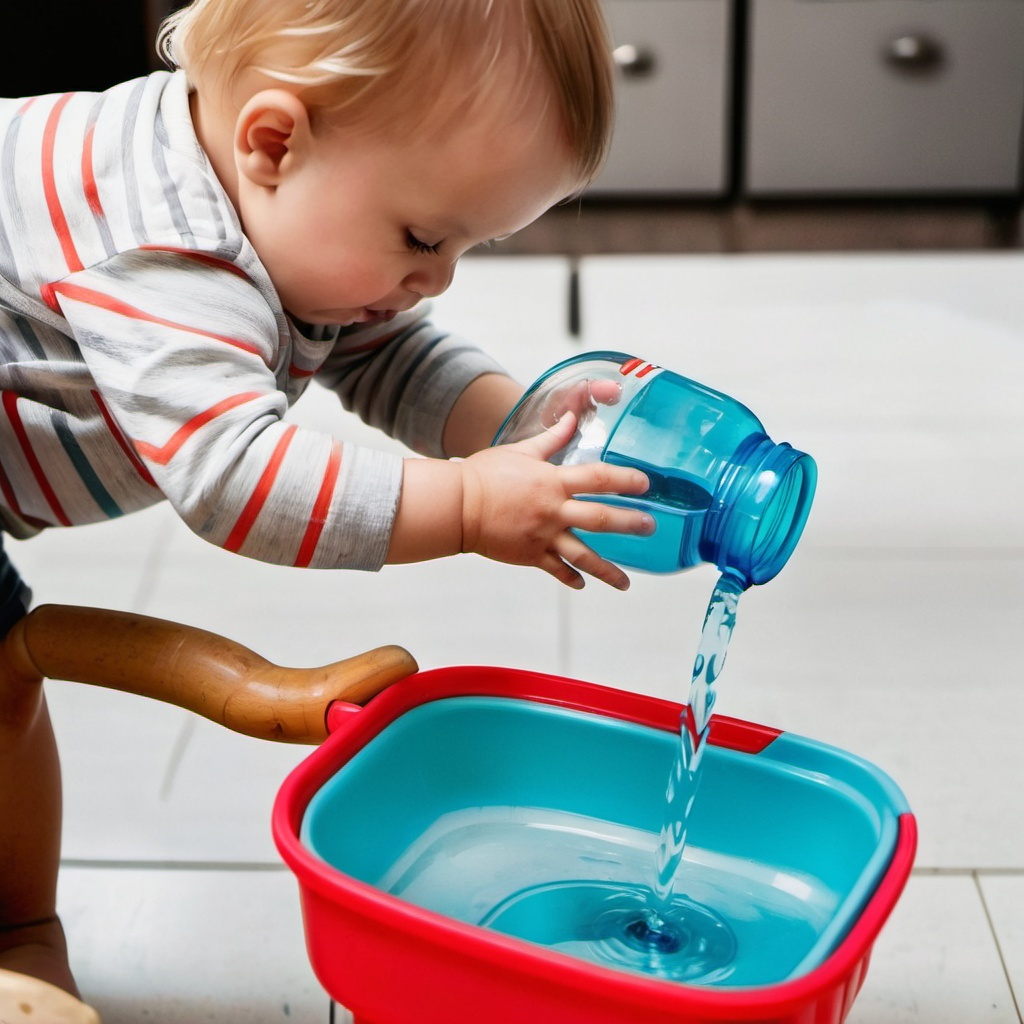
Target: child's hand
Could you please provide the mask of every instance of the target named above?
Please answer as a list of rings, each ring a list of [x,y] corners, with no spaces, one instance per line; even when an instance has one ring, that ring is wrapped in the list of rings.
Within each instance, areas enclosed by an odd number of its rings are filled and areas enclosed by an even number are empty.
[[[555,426],[568,411],[574,414],[577,425],[589,418],[597,405],[615,405],[621,397],[622,387],[613,380],[601,379],[587,379],[568,384],[552,392],[539,411],[540,422],[546,429]]]
[[[579,589],[584,585],[583,572],[624,591],[630,583],[624,571],[599,556],[570,530],[649,534],[655,526],[649,514],[575,498],[576,493],[642,494],[650,486],[646,476],[638,470],[595,463],[555,467],[546,460],[570,441],[576,426],[576,416],[567,412],[554,426],[533,437],[512,444],[486,449],[468,457],[461,465],[463,474],[462,548],[508,564],[537,565],[567,585]]]

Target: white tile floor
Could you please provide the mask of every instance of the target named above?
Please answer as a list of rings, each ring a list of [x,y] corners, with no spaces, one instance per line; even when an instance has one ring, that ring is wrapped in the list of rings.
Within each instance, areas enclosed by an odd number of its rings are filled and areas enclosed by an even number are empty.
[[[814,511],[798,553],[777,581],[744,596],[718,710],[837,744],[873,760],[900,782],[918,818],[922,836],[915,874],[882,936],[849,1024],[1020,1024],[1024,997],[1024,549],[1024,254],[980,254],[592,258],[581,265],[583,339],[566,333],[567,266],[559,259],[483,259],[465,262],[454,290],[438,302],[438,318],[490,346],[524,380],[574,350],[605,347],[635,352],[732,394],[758,413],[772,435],[813,453],[822,473]],[[82,987],[108,1024],[281,1021],[328,1024],[331,1003],[307,965],[294,878],[281,866],[268,832],[271,803],[284,777],[307,751],[241,738],[175,708],[85,686],[48,685],[67,781],[61,902]],[[425,667],[481,662],[551,671],[680,699],[713,573],[636,580],[629,594],[563,591],[539,574],[467,558],[385,570],[380,575],[309,573],[248,562],[204,546],[161,507],[117,523],[44,536],[10,548],[41,601],[98,604],[173,618],[224,634],[283,664],[316,665],[386,642],[406,645]],[[369,437],[318,393],[300,402],[295,419]]]

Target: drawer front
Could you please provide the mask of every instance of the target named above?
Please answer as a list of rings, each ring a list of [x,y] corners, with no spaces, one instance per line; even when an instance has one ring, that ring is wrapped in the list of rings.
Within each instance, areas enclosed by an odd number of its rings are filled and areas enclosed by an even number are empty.
[[[731,59],[730,54],[732,0],[606,0],[605,8],[619,63],[616,85],[617,120],[608,163],[590,193],[720,194],[727,187]]]
[[[744,183],[747,194],[810,193],[930,193],[1011,192],[1020,188],[1021,128],[1024,117],[1024,0],[751,0]]]

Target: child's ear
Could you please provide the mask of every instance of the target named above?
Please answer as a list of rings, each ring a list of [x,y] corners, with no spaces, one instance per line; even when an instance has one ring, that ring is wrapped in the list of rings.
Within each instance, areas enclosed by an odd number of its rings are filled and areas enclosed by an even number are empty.
[[[242,108],[236,120],[234,144],[236,164],[239,172],[256,185],[264,187],[276,187],[282,179],[301,159],[311,138],[311,128],[308,110],[301,100],[285,89],[267,89],[254,94]]]

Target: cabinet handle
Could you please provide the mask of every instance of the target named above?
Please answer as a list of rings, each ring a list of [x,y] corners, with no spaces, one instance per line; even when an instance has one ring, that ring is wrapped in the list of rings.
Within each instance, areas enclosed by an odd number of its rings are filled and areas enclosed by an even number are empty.
[[[615,48],[612,53],[613,61],[625,77],[641,77],[651,74],[656,67],[655,53],[649,48],[632,44],[624,44]]]
[[[889,40],[884,49],[885,60],[893,67],[908,73],[928,73],[937,70],[944,60],[943,44],[923,33],[908,33]]]

